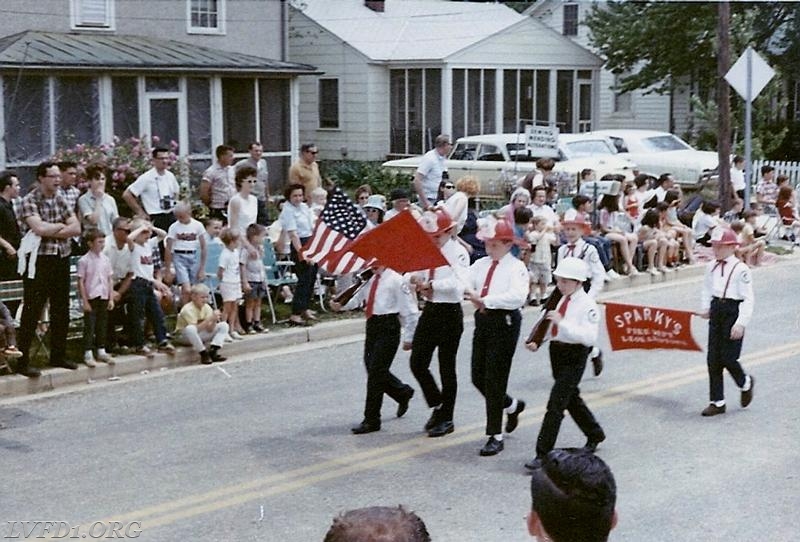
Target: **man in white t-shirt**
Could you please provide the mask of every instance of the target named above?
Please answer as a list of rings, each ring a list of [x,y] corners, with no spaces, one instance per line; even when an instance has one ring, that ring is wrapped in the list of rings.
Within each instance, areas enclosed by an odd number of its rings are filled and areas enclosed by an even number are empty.
[[[445,135],[440,135],[435,138],[434,148],[426,153],[416,171],[414,177],[414,186],[419,198],[419,204],[424,210],[436,203],[439,186],[443,179],[448,179],[446,164],[446,159],[452,148],[449,136]]]
[[[174,209],[176,220],[169,228],[167,233],[164,263],[167,270],[174,266],[175,282],[181,286],[181,304],[189,303],[191,296],[191,286],[202,282],[205,278],[206,253],[205,230],[202,224],[191,217],[191,208],[186,202],[179,202]]]
[[[173,209],[179,197],[180,188],[174,175],[168,168],[170,164],[170,153],[168,149],[161,147],[155,147],[152,152],[152,159],[153,167],[138,177],[123,193],[123,199],[139,218],[150,220],[158,229],[167,230],[174,220]]]

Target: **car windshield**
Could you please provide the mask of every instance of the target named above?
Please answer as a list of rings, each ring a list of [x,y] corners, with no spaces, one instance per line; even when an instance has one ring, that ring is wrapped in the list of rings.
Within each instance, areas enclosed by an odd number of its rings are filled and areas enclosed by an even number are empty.
[[[616,149],[604,139],[596,139],[592,140],[583,140],[567,142],[565,145],[566,149],[566,153],[569,158],[575,158],[586,157],[596,155],[607,155],[616,153]]]
[[[650,137],[642,139],[642,144],[650,151],[655,152],[659,152],[681,150],[692,150],[692,147],[677,137],[671,134],[665,134],[665,135]]]

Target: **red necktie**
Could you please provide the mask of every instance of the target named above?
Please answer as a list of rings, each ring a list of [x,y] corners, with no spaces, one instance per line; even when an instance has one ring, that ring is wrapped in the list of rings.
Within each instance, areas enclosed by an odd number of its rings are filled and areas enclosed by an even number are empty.
[[[373,316],[375,296],[380,276],[381,275],[376,274],[374,278],[368,294],[367,302],[365,311],[367,320]]]
[[[574,250],[576,246],[575,244],[569,244],[567,245],[568,251],[567,256],[573,256],[574,254]]]
[[[556,311],[563,317],[565,314],[570,300],[570,296],[567,296]],[[558,325],[553,323],[552,329],[552,333],[553,337],[557,336],[558,332]]]
[[[721,271],[721,276],[724,276],[724,269],[726,262],[725,260],[717,260],[716,264],[715,265],[712,270],[712,274],[719,266]]]
[[[481,291],[480,297],[484,297],[488,294],[491,281],[495,270],[499,262],[497,260],[493,260],[488,272]]]
[[[435,268],[431,268],[430,270],[429,268],[428,279],[429,282],[433,280],[435,276]]]

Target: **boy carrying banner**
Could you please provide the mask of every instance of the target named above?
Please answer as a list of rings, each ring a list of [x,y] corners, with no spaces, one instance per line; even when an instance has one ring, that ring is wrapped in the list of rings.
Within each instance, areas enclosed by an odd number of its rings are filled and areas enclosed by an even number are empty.
[[[744,333],[752,315],[754,299],[750,269],[734,255],[738,241],[737,236],[731,229],[718,227],[712,231],[711,240],[715,258],[706,267],[701,299],[701,310],[697,316],[709,319],[708,348],[707,357],[710,391],[710,404],[700,413],[706,417],[726,413],[724,394],[723,369],[727,369],[741,391],[740,405],[744,408],[752,402],[754,379],[744,371],[739,361]]]

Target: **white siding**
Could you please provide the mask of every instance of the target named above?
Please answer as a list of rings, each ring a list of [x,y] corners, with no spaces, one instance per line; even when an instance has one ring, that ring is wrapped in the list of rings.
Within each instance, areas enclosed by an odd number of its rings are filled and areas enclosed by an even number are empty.
[[[584,48],[563,37],[533,20],[529,20],[516,25],[508,31],[497,34],[451,56],[446,59],[452,66],[470,65],[492,67],[514,67],[527,68],[544,67],[568,69],[591,69],[600,67],[603,63],[601,59]]]
[[[172,40],[229,51],[245,53],[272,59],[281,59],[281,0],[226,0],[226,35],[200,35],[187,33],[187,20],[186,0],[114,0],[116,34],[143,36]],[[70,32],[69,0],[1,0],[0,5],[0,37],[14,34],[28,30]]]
[[[293,10],[290,20],[289,60],[311,64],[324,73],[323,77],[339,78],[339,129],[320,129],[318,117],[318,78],[309,76],[300,78],[300,102],[299,125],[301,142],[314,141],[320,151],[320,159],[342,159],[342,148],[348,148],[348,158],[358,160],[383,160],[389,147],[389,85],[387,68],[382,65],[369,65],[365,57],[302,14]]]
[[[647,94],[642,90],[633,91],[630,112],[614,112],[615,93],[612,89],[615,77],[609,72],[603,69],[600,73],[600,107],[597,125],[599,129],[622,128],[632,128],[649,129],[669,131],[669,95],[660,95],[655,93]]]

